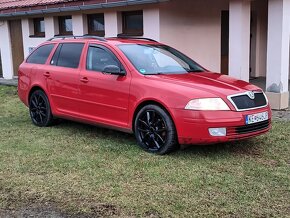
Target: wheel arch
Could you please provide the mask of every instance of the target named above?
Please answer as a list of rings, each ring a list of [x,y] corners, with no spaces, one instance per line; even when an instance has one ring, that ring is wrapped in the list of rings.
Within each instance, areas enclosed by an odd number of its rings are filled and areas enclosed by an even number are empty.
[[[49,98],[45,90],[45,88],[44,90],[41,86],[37,85],[34,85],[30,90],[28,95],[27,98],[28,96],[27,101],[29,105],[29,101],[32,94],[34,92],[37,90],[40,90],[44,92],[48,98]]]
[[[176,128],[175,120],[171,112],[168,107],[164,104],[156,100],[152,99],[146,99],[138,104],[135,108],[134,113],[132,117],[131,124],[132,130],[134,133],[134,124],[136,117],[138,113],[144,106],[152,104],[152,105],[156,105],[160,107],[169,115],[172,120],[175,127]]]

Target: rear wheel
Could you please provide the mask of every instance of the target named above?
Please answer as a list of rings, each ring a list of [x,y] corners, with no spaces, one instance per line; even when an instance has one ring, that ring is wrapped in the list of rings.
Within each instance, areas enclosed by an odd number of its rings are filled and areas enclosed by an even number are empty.
[[[135,136],[140,147],[142,147],[145,151],[162,155],[170,152],[177,148],[177,136],[175,126],[171,118],[167,112],[159,106],[155,105],[147,105],[141,109],[138,113],[135,120],[134,127]]]
[[[43,127],[49,126],[52,122],[53,121],[53,117],[51,113],[51,110],[49,101],[45,93],[41,90],[35,90],[31,95],[29,101],[29,108],[30,116],[32,121],[36,126]]]

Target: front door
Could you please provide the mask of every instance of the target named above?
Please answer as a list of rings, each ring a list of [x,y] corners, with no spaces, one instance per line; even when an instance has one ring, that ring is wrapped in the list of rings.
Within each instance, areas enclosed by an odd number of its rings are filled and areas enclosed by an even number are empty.
[[[105,66],[112,65],[118,66],[122,69],[124,69],[117,57],[111,50],[104,46],[93,44],[89,45],[86,60],[85,69],[82,70],[80,76],[80,88],[81,104],[80,109],[82,115],[91,120],[108,125],[114,125],[123,128],[128,127],[128,113],[129,91],[131,77],[128,71],[125,76],[106,74],[102,73]]]
[[[21,20],[13,20],[9,21],[9,23],[10,35],[12,51],[13,69],[14,70],[13,75],[16,76],[18,75],[18,69],[20,65],[23,61],[24,59],[23,40],[22,35],[22,31]]]

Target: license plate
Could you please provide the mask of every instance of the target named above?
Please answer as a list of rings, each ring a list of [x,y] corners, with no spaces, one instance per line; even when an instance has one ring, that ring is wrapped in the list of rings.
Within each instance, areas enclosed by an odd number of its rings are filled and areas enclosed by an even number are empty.
[[[264,112],[260,113],[249,115],[246,116],[246,120],[245,120],[247,125],[250,124],[261,122],[269,119],[268,114],[268,112]]]

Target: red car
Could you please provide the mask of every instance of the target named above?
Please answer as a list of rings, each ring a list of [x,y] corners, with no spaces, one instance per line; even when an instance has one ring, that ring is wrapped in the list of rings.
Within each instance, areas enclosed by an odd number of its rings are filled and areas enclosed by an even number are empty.
[[[42,44],[32,52],[19,68],[19,76],[18,91],[20,99],[29,107],[30,114],[33,124],[42,127],[49,126],[55,118],[63,118],[107,127],[135,134],[138,144],[147,151],[159,154],[165,154],[176,148],[178,144],[210,144],[253,137],[267,132],[271,126],[271,111],[266,97],[261,89],[249,83],[216,73],[210,72],[180,52],[168,46],[152,40],[143,38],[104,38],[89,36],[65,38],[54,38]]]

